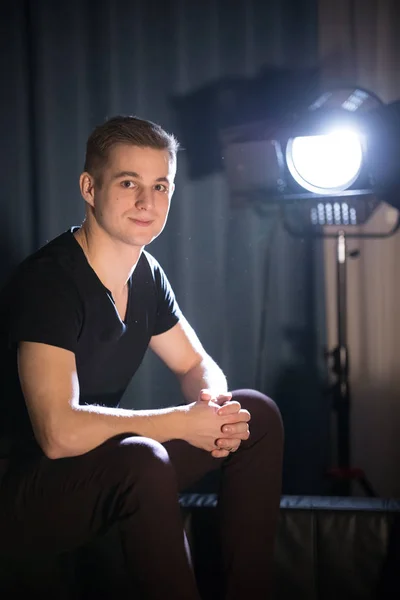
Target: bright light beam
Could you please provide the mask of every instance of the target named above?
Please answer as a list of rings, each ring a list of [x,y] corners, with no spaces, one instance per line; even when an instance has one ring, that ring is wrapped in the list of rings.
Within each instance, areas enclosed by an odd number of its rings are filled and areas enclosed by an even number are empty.
[[[286,153],[286,158],[289,170],[294,179],[305,189],[311,192],[321,194],[333,194],[348,189],[358,177],[362,166],[363,158],[362,144],[360,137],[355,131],[347,130],[338,130],[325,135],[297,137],[289,140]]]

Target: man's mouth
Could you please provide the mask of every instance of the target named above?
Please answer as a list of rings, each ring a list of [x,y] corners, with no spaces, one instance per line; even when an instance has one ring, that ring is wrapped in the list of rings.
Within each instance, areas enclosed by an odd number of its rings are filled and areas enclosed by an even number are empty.
[[[134,223],[141,227],[146,227],[152,224],[153,221],[151,220],[145,220],[130,218]]]

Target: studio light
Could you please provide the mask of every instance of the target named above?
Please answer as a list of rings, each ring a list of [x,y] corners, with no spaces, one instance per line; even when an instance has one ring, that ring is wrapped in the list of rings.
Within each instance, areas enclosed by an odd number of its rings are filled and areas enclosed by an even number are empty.
[[[360,134],[355,131],[344,129],[321,135],[303,136],[289,139],[286,150],[286,159],[289,170],[292,176],[304,189],[317,194],[334,195],[349,188],[356,180],[360,174],[363,160],[363,147]]]
[[[398,208],[400,202],[400,103],[385,105],[374,93],[355,87],[331,90],[322,94],[305,110],[289,115],[279,123],[265,125],[261,121],[257,132],[257,124],[252,123],[235,131],[232,127],[226,136],[223,131],[225,168],[233,206],[255,203],[259,205],[280,204],[291,208],[292,216],[303,225],[360,225],[367,221],[383,200]]]
[[[380,238],[388,237],[397,231],[400,226],[400,101],[386,106],[373,93],[357,88],[347,88],[324,93],[304,111],[288,115],[287,119],[271,127],[271,123],[255,125],[229,131],[223,138],[227,179],[233,206],[252,205],[269,217],[268,210],[279,208],[285,230],[296,237],[314,239],[329,237],[336,239],[337,346],[326,354],[331,369],[332,383],[329,389],[336,418],[335,469],[329,472],[332,477],[339,477],[342,493],[349,494],[349,479],[357,479],[368,495],[374,495],[374,491],[362,471],[350,467],[350,417],[351,397],[349,379],[349,351],[347,341],[347,259],[350,255],[347,249],[347,237]],[[386,202],[397,208],[397,219],[389,230],[381,231],[364,230],[356,227],[367,222],[381,202]]]

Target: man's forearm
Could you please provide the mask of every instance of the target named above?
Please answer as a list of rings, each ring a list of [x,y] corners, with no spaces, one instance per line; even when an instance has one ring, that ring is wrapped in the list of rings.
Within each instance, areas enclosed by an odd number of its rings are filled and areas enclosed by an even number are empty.
[[[220,368],[211,357],[207,356],[200,363],[185,374],[180,376],[180,380],[182,392],[187,402],[189,403],[197,401],[199,396],[199,392],[203,389],[207,389],[214,390],[218,393],[222,393],[227,392],[227,382],[225,376]]]
[[[69,413],[57,429],[62,429],[63,434],[55,435],[54,440],[49,442],[49,455],[53,458],[81,455],[95,448],[111,437],[125,433],[130,433],[150,438],[163,443],[172,439],[184,439],[186,420],[185,416],[186,408],[178,407],[150,410],[137,410],[117,409],[88,405],[75,405],[70,409]],[[218,395],[227,391],[226,379],[222,371],[210,357],[205,357],[202,362],[180,377],[181,388],[187,403],[198,401],[200,389],[205,389],[215,390]]]
[[[180,407],[152,410],[133,410],[108,408],[99,406],[84,405],[73,407],[64,423],[64,434],[57,437],[57,442],[52,445],[51,458],[57,458],[81,455],[95,448],[111,437],[125,433],[135,434],[153,439],[162,443],[172,439],[181,439],[185,431],[185,409]]]

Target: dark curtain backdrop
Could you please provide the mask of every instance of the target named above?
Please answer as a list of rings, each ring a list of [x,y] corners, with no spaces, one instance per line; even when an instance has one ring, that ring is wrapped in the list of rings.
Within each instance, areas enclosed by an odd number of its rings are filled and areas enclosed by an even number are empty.
[[[83,218],[83,204],[78,191],[78,177],[83,164],[86,137],[94,126],[115,113],[135,114],[161,123],[166,128],[174,131],[176,120],[170,100],[228,76],[254,76],[262,66],[297,67],[315,66],[317,58],[317,0],[131,0],[71,0],[67,2],[10,0],[1,2],[2,90],[1,178],[2,252],[1,279],[21,258]],[[324,325],[321,263],[318,250],[308,242],[289,238],[276,217],[263,218],[247,208],[232,210],[223,172],[193,182],[189,177],[184,151],[180,156],[176,191],[167,229],[150,249],[163,265],[175,289],[180,304],[207,349],[226,371],[231,387],[258,387],[275,398],[282,409],[286,427],[285,492],[322,492],[322,474],[328,462],[329,410],[322,392]],[[177,384],[155,357],[148,356],[123,400],[126,407],[157,407],[180,400]],[[210,125],[199,115],[198,130]],[[264,342],[260,344],[261,323],[265,322]]]

